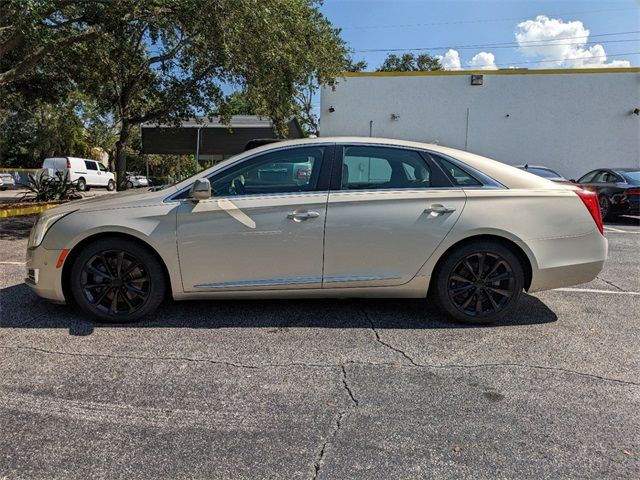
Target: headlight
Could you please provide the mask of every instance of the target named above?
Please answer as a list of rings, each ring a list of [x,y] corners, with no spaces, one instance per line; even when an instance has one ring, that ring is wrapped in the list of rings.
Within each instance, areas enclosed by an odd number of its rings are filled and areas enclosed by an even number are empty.
[[[38,219],[32,228],[30,234],[28,244],[28,248],[34,248],[39,246],[42,242],[47,232],[56,221],[73,212],[65,212],[61,213],[57,213],[49,214],[45,213],[41,216]]]

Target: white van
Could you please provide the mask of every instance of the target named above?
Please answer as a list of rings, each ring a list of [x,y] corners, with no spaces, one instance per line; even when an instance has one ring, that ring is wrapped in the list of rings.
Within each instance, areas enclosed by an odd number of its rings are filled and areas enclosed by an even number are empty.
[[[77,186],[78,190],[85,191],[90,189],[90,187],[105,187],[108,191],[113,191],[116,187],[114,174],[108,171],[106,167],[101,163],[91,159],[87,159],[71,157],[56,157],[52,158],[46,158],[43,163],[41,174],[47,175],[51,177],[55,177],[60,173],[63,177],[67,174],[70,181],[77,181]]]

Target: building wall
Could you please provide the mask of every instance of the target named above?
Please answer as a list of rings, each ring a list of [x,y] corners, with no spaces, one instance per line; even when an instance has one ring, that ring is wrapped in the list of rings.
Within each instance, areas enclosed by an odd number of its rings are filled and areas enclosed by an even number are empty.
[[[373,74],[352,74],[340,81],[335,89],[323,88],[321,95],[321,136],[369,136],[371,120],[373,136],[412,140],[443,145],[469,151],[511,164],[534,164],[552,167],[569,178],[575,178],[596,167],[640,167],[640,116],[632,114],[633,109],[640,108],[640,68],[583,73],[533,70],[515,74],[511,71],[473,72],[484,74],[482,86],[471,86],[470,72],[454,72],[395,75]],[[392,114],[400,115],[398,120],[392,120]],[[329,113],[331,105],[336,110]]]

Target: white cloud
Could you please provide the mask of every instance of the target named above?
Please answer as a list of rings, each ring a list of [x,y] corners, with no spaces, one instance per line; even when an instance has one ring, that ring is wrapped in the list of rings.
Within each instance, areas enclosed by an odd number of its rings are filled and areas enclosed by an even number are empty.
[[[483,51],[477,54],[467,63],[470,67],[478,69],[491,70],[496,70],[497,68],[495,61],[495,57],[493,53]]]
[[[449,49],[443,56],[439,55],[435,57],[439,59],[439,60],[445,70],[461,70],[461,63],[459,53],[453,49]]]
[[[528,57],[541,57],[545,62],[540,64],[542,68],[565,67],[577,68],[610,67],[629,67],[631,62],[624,60],[617,60],[607,63],[606,53],[603,46],[599,44],[587,46],[590,33],[580,21],[565,22],[561,19],[551,19],[541,14],[533,20],[528,20],[518,24],[515,31],[515,36],[522,54]],[[534,42],[545,43],[539,46]]]

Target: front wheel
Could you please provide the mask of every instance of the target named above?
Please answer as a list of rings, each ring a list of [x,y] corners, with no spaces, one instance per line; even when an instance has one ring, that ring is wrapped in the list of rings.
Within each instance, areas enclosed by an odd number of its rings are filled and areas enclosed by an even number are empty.
[[[511,250],[499,243],[487,241],[480,241],[465,245],[450,253],[438,267],[435,273],[432,293],[440,306],[449,317],[460,322],[476,324],[485,324],[495,322],[514,310],[524,288],[524,271],[519,259]]]
[[[114,181],[110,179],[107,185],[107,190],[109,191],[113,191],[115,189],[116,185]]]
[[[133,241],[117,238],[110,238],[96,241],[86,246],[79,254],[72,266],[70,278],[70,290],[77,304],[83,311],[104,321],[115,323],[131,322],[154,312],[163,300],[166,292],[167,284],[164,272],[156,257],[148,249]]]
[[[611,202],[606,195],[600,194],[598,199],[600,208],[601,216],[602,220],[611,220],[612,215],[611,214]]]
[[[126,187],[128,190],[133,188],[134,186],[132,182],[131,181],[127,181],[126,183]]]

